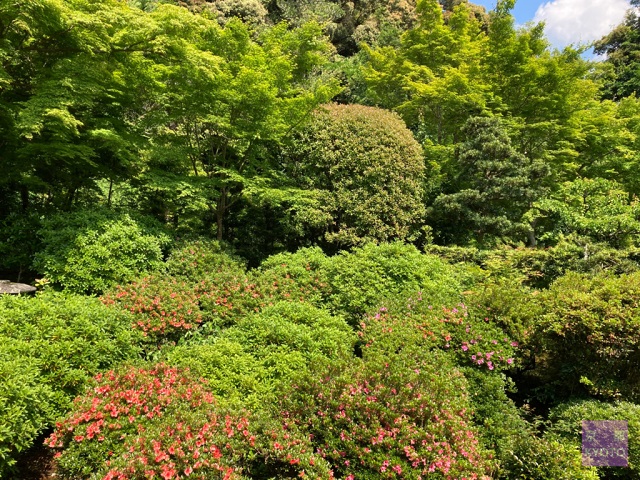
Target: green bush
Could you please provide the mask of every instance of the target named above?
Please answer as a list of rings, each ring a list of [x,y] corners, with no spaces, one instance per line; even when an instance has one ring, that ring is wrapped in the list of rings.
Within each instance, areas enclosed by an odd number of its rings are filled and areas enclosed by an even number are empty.
[[[329,104],[316,111],[311,121],[297,132],[288,153],[291,176],[299,187],[322,192],[322,207],[332,219],[325,227],[325,237],[328,242],[344,247],[356,245],[368,240],[386,241],[409,238],[423,218],[425,210],[422,197],[423,189],[424,161],[420,146],[398,115],[382,109],[358,105],[345,105]]]
[[[184,279],[189,282],[199,282],[208,278],[225,278],[244,274],[246,266],[240,258],[228,253],[227,249],[218,241],[202,239],[202,240],[185,241],[173,248],[166,262],[166,271],[171,276]]]
[[[616,277],[604,274],[593,276],[571,273],[557,280],[548,291],[540,296],[542,315],[537,322],[534,342],[537,347],[536,372],[545,385],[546,396],[561,399],[571,395],[592,394],[603,398],[636,401],[640,398],[640,376],[636,373],[640,361],[640,272]]]
[[[53,404],[53,393],[50,387],[42,382],[38,362],[34,359],[19,356],[10,348],[6,348],[13,340],[9,338],[0,335],[0,477],[4,477],[15,463],[15,455],[30,447],[35,439],[42,431],[48,425],[55,419]]]
[[[58,293],[49,292],[33,297],[0,296],[0,399],[0,471],[12,463],[14,454],[29,447],[38,434],[53,423],[56,417],[65,413],[70,407],[72,399],[83,390],[87,382],[94,374],[126,359],[136,357],[139,353],[140,336],[131,330],[132,318],[128,313],[107,308],[98,299]]]
[[[433,305],[455,304],[460,300],[461,285],[456,276],[453,268],[435,256],[422,254],[414,247],[397,242],[378,245],[368,244],[349,253],[344,252],[332,258],[327,267],[327,275],[331,293],[329,297],[329,303],[334,310],[345,312],[354,319],[381,304],[386,299],[413,295],[420,291],[424,299]]]
[[[617,468],[597,467],[601,478],[640,479],[640,405],[627,402],[609,403],[591,400],[574,401],[560,405],[550,411],[548,435],[557,436],[571,442],[577,449],[581,443],[582,420],[622,420],[628,422],[629,468]]]
[[[77,293],[90,293],[99,294],[116,284],[130,281],[144,273],[162,268],[163,252],[169,245],[171,239],[154,223],[148,219],[136,219],[127,214],[119,214],[115,212],[99,210],[100,211],[83,211],[55,215],[45,220],[38,234],[44,246],[43,250],[36,255],[34,267],[54,284]]]
[[[168,363],[190,368],[194,373],[207,379],[214,394],[229,401],[240,400],[249,405],[258,406],[266,400],[277,398],[280,387],[295,373],[306,369],[319,358],[340,358],[352,356],[355,334],[342,318],[333,316],[327,312],[307,304],[295,302],[280,302],[246,318],[235,325],[225,330],[217,337],[207,340],[202,344],[179,346],[168,353]]]

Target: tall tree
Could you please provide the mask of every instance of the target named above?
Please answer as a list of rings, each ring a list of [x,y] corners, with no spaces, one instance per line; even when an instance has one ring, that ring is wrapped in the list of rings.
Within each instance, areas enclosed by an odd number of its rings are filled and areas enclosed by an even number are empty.
[[[439,225],[439,231],[444,232],[449,241],[468,232],[475,234],[476,240],[482,245],[486,236],[501,237],[517,241],[527,236],[531,245],[536,243],[533,227],[527,223],[524,217],[533,204],[544,192],[544,187],[541,181],[549,172],[548,167],[540,161],[534,161],[519,153],[514,149],[504,126],[498,118],[475,117],[468,120],[463,129],[467,139],[462,145],[458,156],[459,170],[452,183],[451,192],[439,195],[431,208],[431,216]]]
[[[200,31],[195,42],[182,44],[181,61],[169,62],[158,78],[160,84],[171,85],[170,89],[161,88],[148,119],[154,138],[153,147],[150,151],[151,167],[157,172],[172,172],[178,182],[186,182],[203,194],[199,202],[205,205],[219,240],[225,236],[224,220],[230,208],[241,199],[245,189],[266,188],[274,172],[273,157],[282,139],[308,116],[318,104],[328,101],[338,90],[332,79],[316,75],[317,68],[325,62],[331,50],[318,24],[309,23],[291,31],[283,24],[267,30],[254,40],[248,27],[235,18],[221,28],[216,22],[197,17]],[[158,177],[152,174],[147,176],[152,188]]]
[[[603,90],[603,97],[615,100],[640,93],[640,16],[637,10],[631,8],[627,13],[625,20],[605,37],[596,42],[594,50],[596,54],[606,55],[605,62],[614,68],[614,78],[605,84]],[[631,5],[635,7],[640,7],[640,1],[632,0]]]

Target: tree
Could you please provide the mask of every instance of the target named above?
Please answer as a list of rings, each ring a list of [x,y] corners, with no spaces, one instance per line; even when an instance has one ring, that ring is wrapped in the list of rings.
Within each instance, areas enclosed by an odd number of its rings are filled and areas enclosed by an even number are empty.
[[[616,100],[640,93],[640,63],[638,59],[640,52],[640,16],[636,10],[630,9],[627,13],[625,20],[606,36],[596,42],[594,50],[596,54],[607,56],[605,62],[613,67],[615,77],[604,85],[603,92],[604,98]],[[632,6],[639,7],[640,3],[636,0],[631,2]]]
[[[527,224],[524,218],[525,213],[531,208],[533,202],[543,194],[545,188],[541,182],[549,172],[548,166],[539,161],[533,161],[515,150],[511,143],[503,122],[495,117],[476,117],[468,120],[462,131],[467,138],[460,148],[458,159],[459,169],[451,184],[451,193],[444,193],[437,197],[431,209],[431,217],[435,220],[448,241],[455,241],[465,235],[465,231],[474,233],[477,241],[482,245],[486,235],[515,238],[528,233],[530,245],[535,246],[535,237],[532,226]]]
[[[293,128],[304,121],[318,104],[328,101],[339,89],[331,79],[316,75],[317,68],[325,62],[331,50],[318,24],[310,23],[290,31],[284,23],[266,31],[253,41],[249,28],[238,19],[232,19],[223,28],[213,21],[185,13],[192,18],[198,30],[195,38],[182,40],[179,61],[167,62],[155,81],[159,86],[147,121],[154,138],[149,154],[151,161],[145,180],[152,191],[160,181],[170,195],[171,181],[186,184],[173,194],[189,189],[194,194],[208,223],[214,223],[218,240],[225,236],[225,219],[230,208],[243,198],[243,192],[269,188],[274,175],[274,155],[280,143]]]
[[[338,246],[350,246],[368,240],[384,241],[409,238],[422,219],[424,211],[422,199],[424,163],[420,147],[400,118],[393,113],[372,107],[330,104],[316,111],[311,122],[299,130],[289,151],[288,168],[298,187],[322,191],[321,206],[331,217],[331,223],[325,225],[324,234],[326,240]]]

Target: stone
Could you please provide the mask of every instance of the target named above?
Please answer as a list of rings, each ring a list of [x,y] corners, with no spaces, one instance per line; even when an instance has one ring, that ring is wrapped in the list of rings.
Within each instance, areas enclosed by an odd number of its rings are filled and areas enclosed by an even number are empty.
[[[17,283],[12,282],[8,280],[0,280],[0,294],[10,294],[17,295],[21,294],[32,293],[36,291],[36,287],[27,284]]]

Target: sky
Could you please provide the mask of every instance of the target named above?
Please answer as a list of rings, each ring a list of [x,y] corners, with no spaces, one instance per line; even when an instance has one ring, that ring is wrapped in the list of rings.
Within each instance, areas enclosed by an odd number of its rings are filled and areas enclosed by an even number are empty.
[[[625,13],[630,6],[628,0],[517,0],[513,13],[518,24],[524,24],[531,21],[537,22],[544,21],[546,25],[546,35],[555,47],[562,48],[570,44],[587,43],[600,38],[607,34],[617,25],[623,21]],[[485,6],[489,11],[495,7],[496,0],[470,0],[474,3]]]

